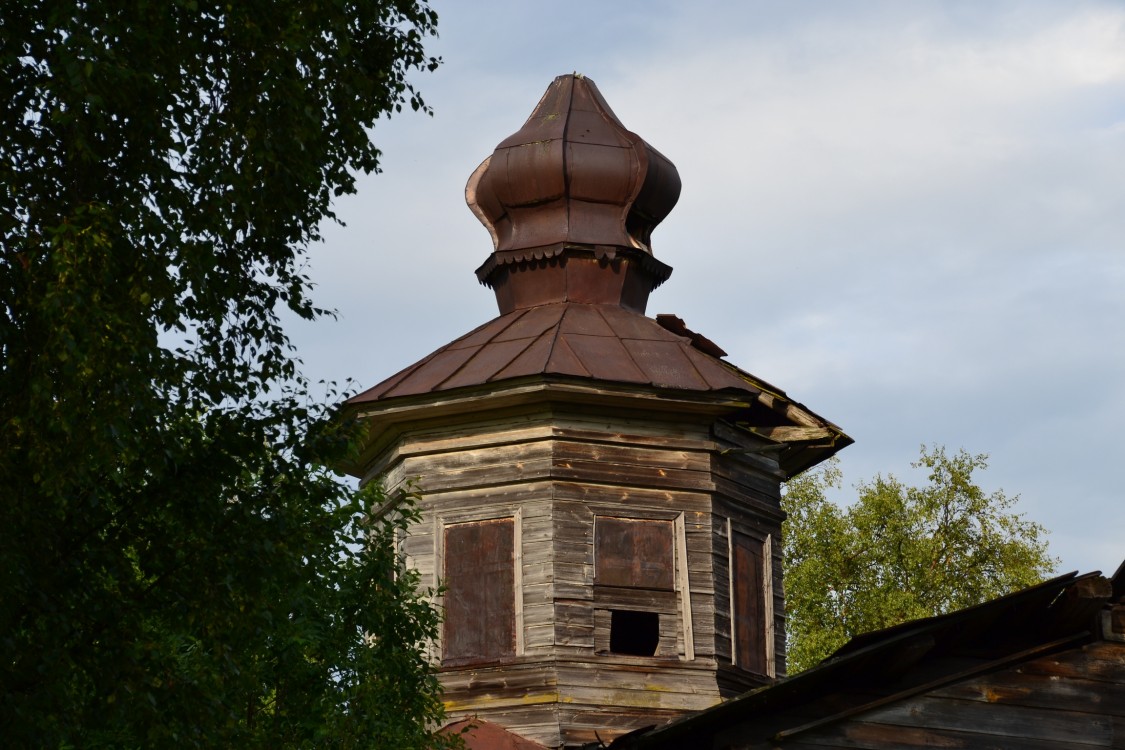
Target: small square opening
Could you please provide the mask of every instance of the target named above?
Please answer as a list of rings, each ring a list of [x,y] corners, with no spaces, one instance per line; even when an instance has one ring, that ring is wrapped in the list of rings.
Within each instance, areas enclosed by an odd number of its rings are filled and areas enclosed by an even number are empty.
[[[659,614],[655,612],[644,612],[624,610],[611,610],[610,639],[610,653],[643,656],[654,656],[659,642]]]

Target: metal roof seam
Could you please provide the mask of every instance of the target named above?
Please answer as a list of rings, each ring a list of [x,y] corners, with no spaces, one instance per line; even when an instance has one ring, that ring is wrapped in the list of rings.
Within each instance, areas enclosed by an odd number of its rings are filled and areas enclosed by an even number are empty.
[[[436,383],[431,389],[433,391],[442,390],[442,386],[451,380],[464,369],[483,351],[485,347],[492,343],[499,334],[511,327],[514,323],[523,318],[527,310],[517,311],[519,315],[514,315],[511,320],[499,330],[492,334],[486,342],[479,347],[457,367],[444,378]],[[485,326],[481,326],[472,333],[480,330]],[[473,334],[467,334],[463,339]],[[449,346],[444,349],[448,350]]]
[[[597,315],[604,323],[614,336],[622,341],[625,337],[619,335],[616,329],[612,323],[606,316],[602,310],[602,305],[591,305]]]
[[[566,110],[566,115],[563,119],[561,139],[562,143],[561,156],[562,175],[564,186],[564,195],[570,195],[571,187],[571,179],[568,166],[569,157],[567,145],[567,139],[570,123],[570,114],[572,110],[575,95],[573,81],[569,89]],[[566,220],[567,234],[569,238],[571,231],[571,203],[568,199],[564,201]]]
[[[546,346],[546,353],[543,355],[544,365],[534,369],[542,370],[550,356],[551,348],[551,344],[548,339],[551,328],[529,338],[530,343],[517,355],[502,367],[498,368],[495,373],[487,378],[484,382],[493,383],[509,379],[514,376],[505,373],[517,363],[535,349],[540,342],[545,342]]]
[[[347,399],[344,403],[357,403],[377,400],[387,393],[412,374],[435,357],[440,350],[433,352],[417,362],[405,368],[385,379]]]
[[[505,370],[530,349],[530,347],[544,335],[542,333],[534,336],[507,340],[513,342],[526,342],[522,348],[502,364],[495,367],[493,373],[485,378],[483,382],[494,382],[498,375]]]
[[[561,337],[561,333],[569,308],[564,306],[558,320],[553,329],[552,335],[552,339],[550,343],[550,351],[548,355],[548,365],[552,357],[555,347],[558,343]]]
[[[700,351],[693,346],[690,339],[679,343],[680,348],[692,369],[711,390],[716,390],[713,384],[709,381],[701,370],[697,366],[693,358],[693,352]]]
[[[596,379],[583,362],[578,354],[561,335],[558,335],[552,347],[545,371],[550,374],[563,374]],[[556,351],[562,356],[568,356],[573,363],[582,372],[568,372],[556,362]],[[551,369],[554,362],[557,369]]]

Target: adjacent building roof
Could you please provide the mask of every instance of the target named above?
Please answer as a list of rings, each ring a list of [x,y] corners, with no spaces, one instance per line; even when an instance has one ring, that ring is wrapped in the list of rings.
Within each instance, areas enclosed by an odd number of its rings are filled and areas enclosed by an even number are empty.
[[[545,746],[514,734],[505,728],[494,723],[475,718],[459,720],[448,725],[440,731],[444,734],[459,735],[463,738],[466,750],[547,750]]]
[[[1049,747],[1065,734],[1067,747],[1114,746],[1125,738],[1125,563],[1110,582],[1097,573],[1064,575],[1009,595],[942,616],[919,620],[857,637],[813,669],[664,726],[625,735],[612,743],[613,750],[668,750],[689,746],[697,748],[914,747]]]

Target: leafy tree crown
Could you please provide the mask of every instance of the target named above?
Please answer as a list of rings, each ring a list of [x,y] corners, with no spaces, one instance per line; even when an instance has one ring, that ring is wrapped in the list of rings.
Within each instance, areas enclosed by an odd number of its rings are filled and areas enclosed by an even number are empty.
[[[380,116],[426,107],[406,76],[439,65],[422,47],[438,20],[424,0],[242,0],[230,4],[197,0],[13,0],[0,13],[0,367],[0,699],[0,734],[10,746],[237,747],[421,747],[438,743],[429,728],[442,716],[437,684],[420,645],[435,634],[436,615],[393,550],[393,538],[412,517],[408,506],[365,526],[364,507],[382,500],[375,488],[357,496],[322,467],[343,456],[355,435],[312,396],[277,314],[284,307],[308,320],[326,313],[312,302],[305,258],[337,196],[354,191],[356,172],[378,170],[380,152],[369,137]]]
[[[1053,570],[1057,562],[1048,553],[1045,527],[1013,511],[1018,498],[998,490],[988,493],[977,484],[974,474],[987,468],[987,456],[960,451],[949,456],[943,447],[923,448],[914,467],[928,470],[928,482],[921,487],[908,486],[890,474],[856,484],[856,502],[843,508],[827,498],[829,488],[841,488],[842,474],[835,459],[788,482],[781,504],[789,516],[784,525],[788,663],[791,672],[803,671],[829,655],[855,635],[967,607],[1039,582]]]

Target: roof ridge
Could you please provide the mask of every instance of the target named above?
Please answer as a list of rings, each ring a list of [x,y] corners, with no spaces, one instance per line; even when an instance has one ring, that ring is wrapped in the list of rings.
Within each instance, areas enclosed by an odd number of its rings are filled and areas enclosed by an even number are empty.
[[[690,339],[677,342],[678,345],[684,353],[687,360],[692,369],[700,378],[705,383],[711,383],[697,365],[694,358],[693,354],[702,354],[705,356],[710,356],[705,352],[701,351],[693,345]],[[719,358],[711,357],[717,361],[722,362]]]
[[[579,356],[569,345],[562,334],[562,330],[567,316],[572,308],[570,303],[566,303],[562,314],[554,329],[554,334],[547,357],[544,372],[551,372],[551,365],[555,358],[556,348],[562,353],[561,348],[565,348],[565,352],[584,374],[578,376],[591,378],[595,377],[584,364]],[[574,373],[560,373],[564,374],[576,374]]]
[[[353,402],[369,394],[379,388],[383,388],[375,398],[376,399],[394,389],[405,379],[434,358],[442,350],[438,349],[420,360],[406,367],[386,378],[346,399],[345,403]]]
[[[567,316],[570,312],[571,308],[569,303],[563,303],[563,310],[558,321],[553,328],[553,335],[548,356],[548,362],[555,347],[561,339],[561,332]]]
[[[594,304],[589,306],[592,307],[597,315],[612,333],[614,338],[622,341],[624,338],[606,315],[602,312],[603,308],[611,306],[604,304]]]
[[[507,339],[508,342],[526,342],[516,353],[505,361],[502,366],[496,367],[494,373],[486,378],[484,382],[495,382],[496,378],[522,356],[540,339],[546,334],[546,330],[538,335],[511,339]]]
[[[433,390],[439,390],[441,386],[452,379],[466,367],[481,351],[486,345],[493,342],[497,336],[507,330],[516,322],[526,315],[528,310],[524,309],[508,313],[514,317],[494,333],[483,343],[476,346],[475,351],[445,377],[434,384]],[[451,349],[452,344],[469,337],[497,320],[493,319],[468,334],[456,340],[439,351]]]

